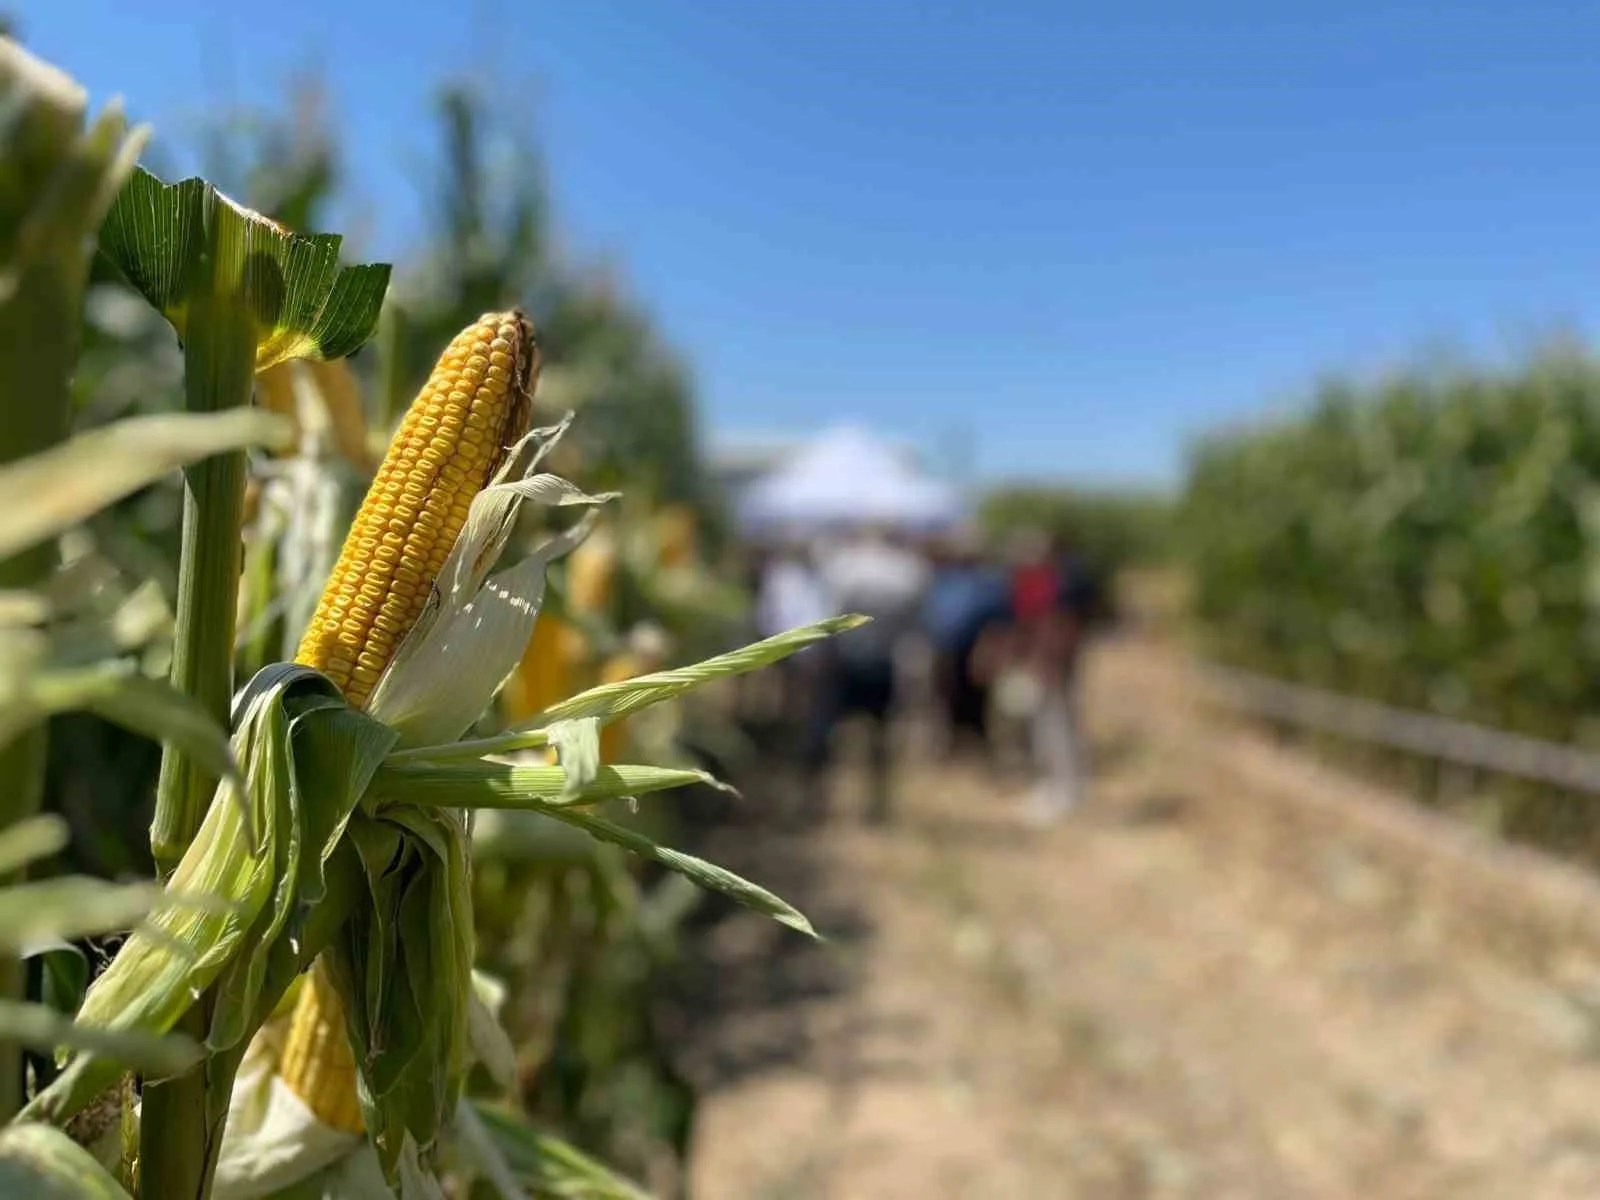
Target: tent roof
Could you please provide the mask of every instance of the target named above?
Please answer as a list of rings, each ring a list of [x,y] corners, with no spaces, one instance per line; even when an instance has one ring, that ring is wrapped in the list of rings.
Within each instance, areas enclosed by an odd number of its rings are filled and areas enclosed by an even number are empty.
[[[841,426],[826,431],[747,489],[740,501],[740,516],[747,527],[787,527],[808,529],[856,523],[883,523],[911,529],[936,528],[956,522],[962,515],[961,499],[950,486],[920,473],[897,448],[857,426]]]

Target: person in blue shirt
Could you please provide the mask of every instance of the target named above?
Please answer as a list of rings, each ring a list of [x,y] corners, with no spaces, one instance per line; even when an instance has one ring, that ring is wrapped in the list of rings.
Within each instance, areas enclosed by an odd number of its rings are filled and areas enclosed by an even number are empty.
[[[921,623],[935,654],[935,668],[946,731],[946,752],[954,753],[966,742],[974,742],[987,754],[990,748],[988,724],[989,681],[973,670],[974,653],[987,630],[1011,621],[1011,597],[1008,574],[984,553],[984,545],[975,531],[963,529],[951,538],[938,556],[933,578],[922,608]]]

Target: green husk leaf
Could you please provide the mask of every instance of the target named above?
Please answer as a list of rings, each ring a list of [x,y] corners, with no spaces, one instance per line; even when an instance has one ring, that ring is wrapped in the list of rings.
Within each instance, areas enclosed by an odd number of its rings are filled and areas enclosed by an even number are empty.
[[[289,730],[292,758],[286,754],[282,764],[290,785],[282,795],[283,809],[275,816],[276,877],[271,902],[258,924],[247,952],[234,958],[218,978],[216,1003],[207,1041],[214,1048],[234,1046],[250,1034],[301,968],[300,931],[309,914],[327,893],[326,868],[372,775],[394,742],[394,733],[331,696],[315,695],[299,699]]]
[[[549,744],[556,749],[560,766],[567,777],[559,799],[570,802],[575,800],[594,782],[600,766],[599,720],[595,716],[554,722],[547,729]]]
[[[254,955],[268,952],[273,943],[262,938],[278,914],[271,904],[280,874],[280,823],[292,810],[288,748],[293,704],[316,706],[337,694],[335,688],[313,670],[277,663],[257,674],[241,693],[234,749],[243,769],[245,788],[241,795],[226,781],[219,785],[197,835],[166,886],[167,900],[128,939],[88,993],[78,1019],[88,1027],[118,1032],[165,1033],[249,944]],[[84,1054],[26,1108],[29,1116],[63,1122],[117,1078],[117,1067],[92,1054]],[[230,988],[219,997],[219,1008],[227,1014],[229,1004],[252,1009],[258,1001],[246,989]],[[215,1047],[223,1046],[231,1027],[208,1032]]]
[[[713,776],[701,770],[634,765],[600,766],[591,781],[576,794],[569,796],[567,771],[561,766],[541,765],[518,766],[497,762],[396,762],[393,755],[374,776],[371,795],[380,807],[398,803],[432,808],[525,809],[538,811],[570,805],[587,805],[698,784],[723,787]]]
[[[371,901],[357,907],[326,963],[344,1006],[358,1066],[359,1090],[366,1122],[386,1177],[395,1180],[404,1146],[411,1144],[430,1152],[455,1107],[470,1059],[471,960],[474,939],[466,839],[459,821],[451,814],[398,806],[375,817],[361,814],[351,820],[348,835],[363,859]]]
[[[290,430],[283,418],[264,411],[245,409],[219,413],[155,415],[129,418],[75,437],[55,447],[0,468],[0,559],[73,527],[110,504],[162,478],[181,467],[221,452],[256,445],[279,445]]]
[[[593,717],[604,726],[639,710],[669,700],[708,683],[765,667],[820,641],[863,624],[869,618],[845,614],[794,629],[699,663],[598,686],[549,707],[521,728],[496,737],[397,751],[395,759],[445,759],[500,754],[546,745],[550,739],[550,727],[560,721]]]

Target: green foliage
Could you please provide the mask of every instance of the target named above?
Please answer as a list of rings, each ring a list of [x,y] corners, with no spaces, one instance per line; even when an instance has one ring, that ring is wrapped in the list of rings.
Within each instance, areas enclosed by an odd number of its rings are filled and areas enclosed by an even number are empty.
[[[1124,567],[1150,564],[1170,554],[1173,500],[1161,493],[1135,490],[1095,490],[1039,486],[1011,486],[992,491],[981,501],[979,520],[986,533],[998,543],[1017,531],[1035,529],[1062,536],[1075,551],[1101,572],[1111,574]]]
[[[369,408],[384,419],[410,398],[440,345],[483,310],[519,303],[535,316],[547,365],[539,394],[547,413],[582,408],[574,470],[596,486],[622,485],[646,512],[661,500],[683,501],[707,514],[706,475],[699,465],[691,380],[635,301],[607,280],[555,252],[540,156],[501,113],[460,89],[440,103],[443,152],[427,178],[434,200],[430,225],[401,266],[404,304],[387,306],[376,365],[369,354],[356,370],[383,376],[381,389],[368,388]],[[687,1111],[691,1098],[673,1074],[649,1012],[672,938],[650,906],[627,901],[641,868],[608,839],[654,860],[645,871],[679,871],[804,924],[786,905],[709,865],[656,845],[671,829],[664,808],[617,824],[576,808],[560,768],[517,768],[550,775],[549,800],[562,812],[510,814],[553,830],[581,849],[567,861],[506,871],[529,906],[550,908],[549,957],[517,979],[568,978],[571,990],[540,1018],[580,1049],[526,1062],[521,1092],[549,1125],[581,1137],[587,1148],[643,1168],[652,1156],[628,1150],[643,1123],[680,1150],[682,1139],[654,1114]],[[339,265],[334,244],[286,236],[193,182],[169,188],[142,174],[105,232],[81,326],[70,314],[56,331],[84,351],[51,441],[71,424],[92,438],[124,415],[167,413],[186,401],[184,362],[199,334],[182,259],[197,237],[256,242],[255,270],[229,273],[224,291],[249,295],[257,365],[288,352],[343,353],[351,342],[324,319],[341,305],[297,304],[286,289],[258,288],[309,264],[326,281],[363,277]],[[110,871],[148,871],[146,832],[156,761],[154,746],[112,724],[138,729],[171,716],[150,706],[115,714],[107,705],[53,719],[48,805],[69,817],[75,836],[66,861]],[[281,870],[285,841],[269,839],[278,886],[248,920],[238,913],[161,911],[150,925],[161,945],[137,935],[123,971],[143,960],[171,976],[163,994],[192,996],[194,980],[181,960],[183,929],[226,919],[259,935],[260,953],[239,954],[192,1012],[192,1035],[212,1041],[214,1080],[231,1074],[246,1031],[292,967],[278,933],[305,920],[307,873]],[[295,231],[318,226],[345,182],[337,137],[309,102],[288,119],[258,115],[220,125],[212,157],[226,159],[215,173],[243,201]],[[171,478],[142,488],[91,517],[83,531],[99,560],[171,597],[179,583],[178,488]],[[103,1022],[84,1068],[185,1046],[181,1041],[147,1044]],[[170,1102],[154,1107],[166,1086],[144,1091],[151,1127],[179,1112],[187,1130],[213,1129],[221,1114]],[[313,911],[344,911],[363,899],[361,865],[348,854],[330,864],[329,888],[340,882],[342,899]],[[90,1016],[135,1012],[113,973],[94,995]],[[660,576],[661,595],[641,593],[632,619],[646,620],[669,602],[694,607]],[[140,651],[143,671],[166,671],[170,621]],[[535,948],[520,920],[493,949],[521,962]],[[271,812],[250,810],[263,836],[297,826],[275,799]],[[608,900],[590,912],[569,900],[603,873]],[[408,976],[440,982],[461,977],[420,953]],[[645,775],[672,783],[702,776],[623,767],[636,792]],[[165,204],[167,239],[137,225],[156,203]],[[253,856],[254,835],[236,825],[238,855]],[[332,930],[303,930],[302,947],[327,943]],[[225,647],[229,622],[200,622]],[[129,285],[131,278],[168,318],[164,322]],[[62,1081],[54,1096],[84,1087],[84,1076]],[[109,476],[94,477],[103,491],[126,491]],[[171,1177],[148,1162],[145,1183]],[[315,728],[307,723],[297,752],[307,752]],[[401,1103],[410,1083],[379,1099]],[[242,389],[212,387],[231,404]],[[613,782],[620,772],[606,768],[595,784]],[[190,362],[189,391],[204,380]],[[528,1181],[561,1189],[527,1168]],[[565,947],[574,962],[569,973],[558,960]],[[369,326],[372,304],[363,304],[360,325]],[[573,1155],[574,1177],[590,1169]]]
[[[1307,411],[1266,426],[1213,437],[1195,451],[1183,504],[1181,541],[1192,567],[1194,607],[1214,652],[1227,662],[1293,680],[1557,740],[1600,745],[1600,445],[1600,363],[1553,349],[1507,372],[1410,370],[1371,386],[1328,381]]]

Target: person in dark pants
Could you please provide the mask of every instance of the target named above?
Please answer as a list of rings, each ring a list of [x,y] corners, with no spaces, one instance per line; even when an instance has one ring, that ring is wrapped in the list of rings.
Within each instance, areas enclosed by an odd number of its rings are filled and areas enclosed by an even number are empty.
[[[890,723],[896,706],[897,656],[902,640],[912,625],[928,579],[924,560],[880,531],[866,531],[819,557],[819,572],[838,612],[856,612],[872,617],[872,621],[815,647],[824,654],[807,758],[814,789],[813,811],[822,816],[827,810],[824,774],[835,729],[849,717],[864,717],[868,723],[871,791],[867,817],[874,825],[887,822],[891,810],[892,758]]]
[[[955,536],[941,554],[921,614],[922,626],[935,652],[935,670],[943,712],[946,753],[955,753],[964,741],[974,742],[987,754],[990,750],[988,723],[990,680],[975,668],[974,656],[986,630],[1011,620],[1010,588],[1007,573],[985,559],[975,533],[967,531]]]

